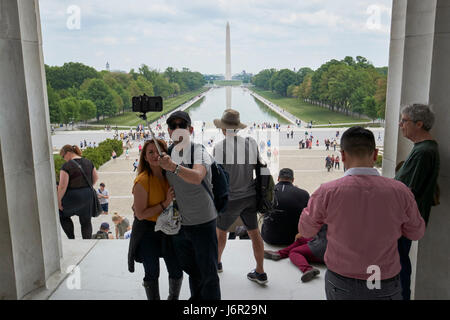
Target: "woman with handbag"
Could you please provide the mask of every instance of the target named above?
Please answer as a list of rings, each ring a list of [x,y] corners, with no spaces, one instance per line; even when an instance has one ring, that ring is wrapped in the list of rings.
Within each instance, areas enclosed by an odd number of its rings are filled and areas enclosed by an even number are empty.
[[[148,300],[160,300],[159,289],[159,258],[163,256],[169,275],[169,295],[168,300],[178,300],[183,277],[182,271],[175,254],[172,243],[172,236],[167,235],[159,231],[155,231],[156,222],[159,216],[171,203],[175,196],[173,188],[170,187],[166,177],[165,172],[159,165],[159,154],[153,139],[145,142],[140,155],[137,177],[135,180],[133,188],[134,202],[133,206],[135,217],[133,224],[130,243],[129,258],[129,263],[139,262],[143,263],[145,274],[143,281],[143,285],[145,289]],[[167,153],[168,151],[167,145],[164,140],[156,139],[161,150]],[[128,268],[132,273],[134,266]]]
[[[61,168],[60,173],[60,177],[57,194],[61,226],[69,239],[75,239],[74,230],[74,226],[71,217],[76,214],[80,220],[82,239],[92,239],[92,229],[91,218],[96,215],[95,200],[93,193],[92,184],[95,184],[98,179],[98,175],[96,171],[95,167],[91,161],[82,157],[82,153],[78,146],[64,145],[60,151],[61,157],[66,161]]]

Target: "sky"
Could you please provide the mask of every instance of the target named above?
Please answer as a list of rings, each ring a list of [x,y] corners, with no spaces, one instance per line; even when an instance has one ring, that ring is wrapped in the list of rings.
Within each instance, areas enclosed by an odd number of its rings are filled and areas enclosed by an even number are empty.
[[[112,70],[130,71],[133,67],[136,71],[142,64],[163,72],[168,66],[180,70],[184,67],[206,74],[225,74],[226,22],[230,22],[231,36],[231,61],[233,74],[245,72],[254,74],[268,68],[297,70],[305,66],[315,69],[330,59],[342,60],[345,56],[364,56],[377,67],[388,66],[392,0],[189,0],[39,0],[45,64],[60,66],[66,62],[80,62],[103,71],[108,61]]]

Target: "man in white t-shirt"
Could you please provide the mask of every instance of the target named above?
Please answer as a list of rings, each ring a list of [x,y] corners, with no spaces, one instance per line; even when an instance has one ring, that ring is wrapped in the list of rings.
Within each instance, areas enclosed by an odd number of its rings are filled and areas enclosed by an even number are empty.
[[[105,185],[103,182],[99,184],[101,185],[97,191],[98,196],[103,212],[103,214],[107,215],[108,213],[109,196],[109,192],[108,191],[105,187]]]

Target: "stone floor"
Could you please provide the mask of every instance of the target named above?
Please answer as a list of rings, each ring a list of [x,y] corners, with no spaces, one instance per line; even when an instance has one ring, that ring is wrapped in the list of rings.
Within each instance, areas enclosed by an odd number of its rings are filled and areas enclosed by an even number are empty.
[[[88,253],[77,263],[77,267],[72,274],[66,274],[63,282],[47,297],[51,300],[98,300],[102,299],[111,300],[139,300],[146,299],[145,293],[142,287],[143,269],[142,264],[136,264],[134,273],[128,273],[127,262],[128,240],[84,240],[84,242],[89,242],[91,247]],[[315,279],[307,283],[300,282],[301,272],[287,259],[277,261],[265,260],[265,269],[269,280],[265,287],[250,281],[245,276],[254,266],[254,262],[250,240],[229,240],[223,255],[223,263],[224,271],[219,274],[222,298],[224,300],[304,300],[308,299],[321,300],[325,299],[324,284],[324,275],[326,269],[324,265],[315,265],[321,270],[321,274]],[[163,261],[161,258],[160,269],[160,292],[163,300],[168,296],[168,275]],[[83,240],[63,240],[63,247],[67,257],[79,250],[78,246]],[[188,279],[185,273],[180,296],[180,300],[186,300],[190,297]],[[66,264],[64,270],[71,266]],[[272,249],[277,248],[272,246],[266,246]]]

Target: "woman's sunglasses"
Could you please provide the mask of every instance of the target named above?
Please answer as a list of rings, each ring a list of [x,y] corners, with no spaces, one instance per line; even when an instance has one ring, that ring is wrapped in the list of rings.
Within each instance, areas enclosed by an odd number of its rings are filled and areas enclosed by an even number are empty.
[[[170,130],[174,130],[178,128],[183,129],[187,129],[188,126],[186,122],[171,122],[173,123],[169,123],[168,126]]]

